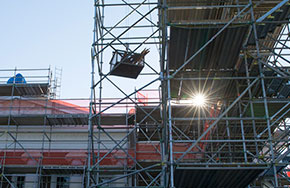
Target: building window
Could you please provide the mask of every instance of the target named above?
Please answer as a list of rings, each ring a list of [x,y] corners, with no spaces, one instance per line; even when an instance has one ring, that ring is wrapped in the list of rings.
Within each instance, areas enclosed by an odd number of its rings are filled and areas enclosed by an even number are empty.
[[[68,177],[57,177],[57,184],[56,188],[69,188],[69,182],[70,178]]]
[[[25,180],[25,176],[18,176],[17,179],[17,188],[24,188]]]
[[[51,178],[51,176],[43,176],[42,175],[41,180],[40,188],[50,188]]]

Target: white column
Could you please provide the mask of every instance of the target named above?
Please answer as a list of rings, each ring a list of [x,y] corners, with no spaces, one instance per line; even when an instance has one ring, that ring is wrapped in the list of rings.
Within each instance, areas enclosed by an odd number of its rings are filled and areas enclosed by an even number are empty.
[[[69,187],[72,188],[78,188],[82,187],[82,176],[80,175],[73,175],[71,176],[70,177],[70,182]]]
[[[26,174],[25,178],[25,182],[24,187],[27,188],[37,188],[38,186],[37,187],[38,179],[38,175],[34,174]]]
[[[51,181],[50,188],[56,188],[57,182],[57,176],[52,175],[51,177]]]

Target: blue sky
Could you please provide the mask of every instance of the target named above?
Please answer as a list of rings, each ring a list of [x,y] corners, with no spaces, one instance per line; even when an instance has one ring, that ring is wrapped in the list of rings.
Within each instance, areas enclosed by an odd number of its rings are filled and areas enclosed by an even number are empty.
[[[58,67],[63,68],[61,96],[65,98],[72,97],[89,97],[90,75],[91,68],[90,61],[90,47],[92,42],[93,18],[93,0],[51,0],[47,1],[39,0],[0,0],[0,69],[15,68],[39,68]]]

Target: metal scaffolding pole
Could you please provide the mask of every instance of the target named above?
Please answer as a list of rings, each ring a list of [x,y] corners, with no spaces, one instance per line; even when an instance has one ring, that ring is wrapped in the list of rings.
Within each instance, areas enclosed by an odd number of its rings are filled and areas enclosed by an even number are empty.
[[[151,114],[144,110],[141,104],[137,101],[131,98],[132,96],[160,80],[159,76],[133,92],[129,93],[125,90],[113,79],[111,79],[112,70],[105,74],[108,64],[108,60],[107,56],[112,52],[119,50],[119,48],[125,48],[126,53],[136,53],[141,47],[145,47],[152,44],[159,44],[155,40],[160,38],[158,35],[159,27],[156,20],[152,19],[152,12],[156,12],[158,3],[157,1],[144,0],[132,3],[125,0],[121,0],[117,2],[99,1],[95,1],[95,20],[94,38],[92,46],[92,73],[91,96],[91,103],[89,125],[88,159],[87,180],[87,187],[91,187],[103,185],[110,185],[118,182],[122,179],[125,187],[134,184],[135,187],[142,186],[139,184],[151,185],[155,186],[160,184],[161,174],[153,177],[151,168],[147,168],[147,164],[136,160],[138,153],[132,154],[129,148],[133,145],[138,145],[138,137],[135,136],[143,131],[140,125],[144,120],[140,121],[135,119],[136,121],[134,126],[130,128],[129,119],[132,115],[128,114],[129,112],[126,106],[126,120],[127,132],[121,141],[117,141],[112,134],[104,129],[102,123],[102,114],[117,108],[122,102],[126,100],[128,104],[133,104],[135,108],[140,110],[147,116],[144,118],[154,122],[159,126],[160,125]],[[127,162],[132,161],[134,165],[131,168],[131,164],[123,165],[118,176],[112,175],[110,180],[105,179],[106,167],[102,163],[117,152],[121,152],[127,157]],[[103,101],[108,86],[105,84],[109,84],[123,95],[124,98],[106,105]],[[114,22],[110,21],[105,21],[109,18],[110,10],[116,7],[120,10],[125,8],[126,13]],[[145,36],[135,36],[130,34],[134,29],[141,28],[145,30],[152,29],[152,33]],[[106,147],[99,138],[105,135],[112,142],[112,146]],[[144,61],[144,65],[152,72],[160,74],[155,67]],[[93,129],[96,123],[98,134],[95,138]],[[101,155],[101,151],[104,147],[109,151],[105,155]],[[94,149],[97,153],[97,160],[93,161]],[[99,75],[99,78],[94,77],[95,71],[95,67]],[[156,167],[162,164],[160,159],[157,164],[152,167]],[[145,21],[151,27],[143,27]],[[99,93],[95,92],[98,85],[99,87]],[[133,135],[137,138],[134,142],[132,139]],[[93,147],[95,142],[98,148]],[[98,104],[98,110],[94,106]],[[127,22],[132,22],[129,26]],[[95,101],[98,97],[98,103]],[[149,140],[151,139],[145,134]],[[131,173],[126,169],[130,169]],[[96,173],[96,177],[92,174]]]
[[[166,0],[151,1],[147,0],[130,1],[95,1],[95,17],[94,40],[92,46],[92,74],[90,114],[88,131],[89,137],[88,142],[87,187],[119,185],[122,180],[123,186],[144,187],[158,186],[163,187],[178,187],[182,183],[178,181],[183,172],[192,173],[198,169],[209,170],[208,173],[218,170],[231,169],[233,164],[239,164],[236,169],[243,169],[246,164],[248,169],[257,170],[255,177],[248,174],[242,178],[251,179],[247,186],[256,181],[255,185],[262,184],[257,177],[273,168],[275,187],[279,185],[277,166],[274,161],[285,150],[286,134],[276,139],[277,130],[282,131],[281,122],[288,118],[288,102],[280,97],[281,91],[270,94],[269,90],[275,86],[275,81],[280,80],[285,87],[289,78],[289,68],[275,62],[282,61],[289,63],[285,49],[289,49],[287,42],[288,37],[282,28],[283,24],[289,24],[286,20],[273,19],[273,14],[281,15],[287,5],[287,1],[278,2],[250,1],[231,1],[226,4],[215,2],[180,2],[180,4]],[[143,62],[149,72],[142,73],[138,76],[158,76],[132,92],[128,92],[118,80],[112,78],[114,69],[107,67],[111,54],[121,50],[128,54],[134,53],[151,45],[158,45],[159,67],[154,66],[150,59]],[[117,140],[112,133],[103,128],[103,115],[122,104],[126,104],[126,134]],[[222,44],[241,31],[236,28],[246,30],[239,49],[231,49],[221,57],[216,57],[218,65],[211,65],[215,60],[208,57],[225,51]],[[200,90],[207,90],[211,94],[207,106],[197,109],[190,105],[192,99],[185,87],[191,87],[193,93],[198,90],[196,84]],[[160,97],[158,102],[149,102],[145,105],[135,96],[155,83],[160,83]],[[113,175],[106,174],[108,167],[102,164],[116,152],[125,156],[126,162],[122,163],[120,158],[120,172]],[[119,100],[106,103],[102,102],[108,88],[113,88],[124,97]],[[110,22],[105,21],[110,8],[126,9],[125,14]],[[101,140],[101,136],[106,136],[113,145],[108,147]],[[235,50],[237,58],[227,65],[221,63],[231,58]],[[181,31],[187,34],[187,43],[181,43],[182,37]],[[133,104],[134,114],[129,114],[127,105]],[[129,119],[130,115],[134,116],[134,125],[130,125]],[[141,155],[157,155],[153,158],[142,158]],[[272,26],[274,31],[262,33]],[[156,13],[157,19],[152,19],[152,13]],[[93,77],[97,69],[99,77]],[[224,93],[225,96],[219,96],[214,93]],[[138,33],[137,28],[142,29],[142,34]],[[170,52],[176,54],[172,60]],[[206,176],[198,181],[205,182]],[[98,129],[95,137],[94,126]],[[95,159],[94,149],[98,153]],[[183,50],[185,54],[177,54]],[[174,95],[178,87],[177,97]],[[95,92],[98,86],[100,92]],[[238,88],[236,93],[232,88]],[[101,152],[106,147],[106,153]],[[203,183],[197,183],[199,188]],[[172,43],[176,39],[178,44]],[[132,153],[130,147],[135,148]],[[171,48],[177,51],[171,52]],[[176,34],[174,29],[179,30]],[[207,52],[213,50],[218,52]]]
[[[267,121],[268,135],[269,143],[271,152],[271,156],[272,164],[275,158],[272,142],[272,136],[270,124],[270,119],[269,114],[267,101],[267,97],[265,87],[264,75],[261,61],[260,60],[261,58],[259,50],[259,40],[257,34],[256,25],[255,21],[256,22],[253,9],[252,0],[249,0],[250,4],[252,5],[251,8],[251,18],[253,22],[252,26],[254,35],[257,53],[258,58],[259,72],[263,96],[265,112],[266,120]],[[276,174],[277,174],[276,166],[274,165],[273,164],[274,178],[275,182],[275,186],[278,187],[278,182]],[[263,20],[264,18],[265,17],[262,17],[256,21],[259,22]]]

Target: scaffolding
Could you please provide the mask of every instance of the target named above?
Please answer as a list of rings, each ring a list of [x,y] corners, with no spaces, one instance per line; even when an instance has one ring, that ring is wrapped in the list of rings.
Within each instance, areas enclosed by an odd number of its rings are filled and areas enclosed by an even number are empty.
[[[74,140],[69,140],[71,135],[76,134],[82,136],[86,136],[86,131],[78,131],[63,127],[69,125],[87,125],[88,113],[88,100],[83,101],[69,100],[55,100],[57,90],[60,86],[60,81],[57,82],[57,87],[54,78],[60,78],[52,74],[51,68],[39,69],[16,69],[4,69],[0,70],[1,74],[0,83],[0,139],[1,183],[0,187],[50,187],[50,185],[57,184],[56,180],[51,180],[50,174],[58,174],[63,176],[67,173],[72,173],[70,169],[74,169],[74,173],[79,172],[83,173],[83,167],[76,163],[86,159],[86,156],[82,158],[81,152],[82,144],[86,146],[86,142],[84,143],[78,142],[79,137]],[[68,147],[69,143],[79,143],[79,146]],[[86,106],[73,105],[73,103],[86,104]],[[80,182],[74,182],[78,186]],[[85,155],[85,149],[82,154]],[[80,123],[80,119],[84,121]]]
[[[1,187],[41,187],[46,188],[71,187],[249,187],[254,188],[277,187],[290,187],[289,163],[290,159],[289,141],[290,89],[289,33],[290,5],[288,1],[268,0],[218,0],[214,1],[192,0],[95,0],[94,31],[91,53],[92,62],[90,99],[61,99],[59,93],[61,69],[56,69],[53,76],[51,69],[14,69],[0,70],[0,135]],[[193,98],[198,95],[205,95],[205,102],[201,105],[197,105]]]
[[[89,122],[87,182],[87,186],[92,187],[221,187],[283,187],[289,185],[288,165],[289,161],[289,65],[289,24],[289,1],[220,0],[216,1],[139,0],[97,1],[93,3],[95,7],[95,17],[94,38],[92,46],[92,74]],[[119,142],[107,132],[107,128],[103,126],[102,121],[105,112],[127,100],[136,107],[133,113],[126,113],[126,134]],[[158,99],[145,104],[133,98],[142,91],[158,83]],[[144,49],[150,49],[150,53],[143,60],[142,69],[138,70],[123,67],[133,65],[135,61],[128,62],[125,57],[140,53]],[[125,97],[105,107],[103,105],[103,97],[113,87]],[[120,153],[119,168],[102,165],[102,161],[115,152]],[[105,155],[101,154],[101,134],[106,134],[114,144]],[[206,104],[201,107],[192,105],[192,97],[196,94],[206,95]],[[128,92],[129,83],[133,78],[137,79],[140,88]],[[122,162],[125,157],[128,161]],[[113,78],[119,76],[118,80]],[[122,81],[126,82],[125,87]]]

